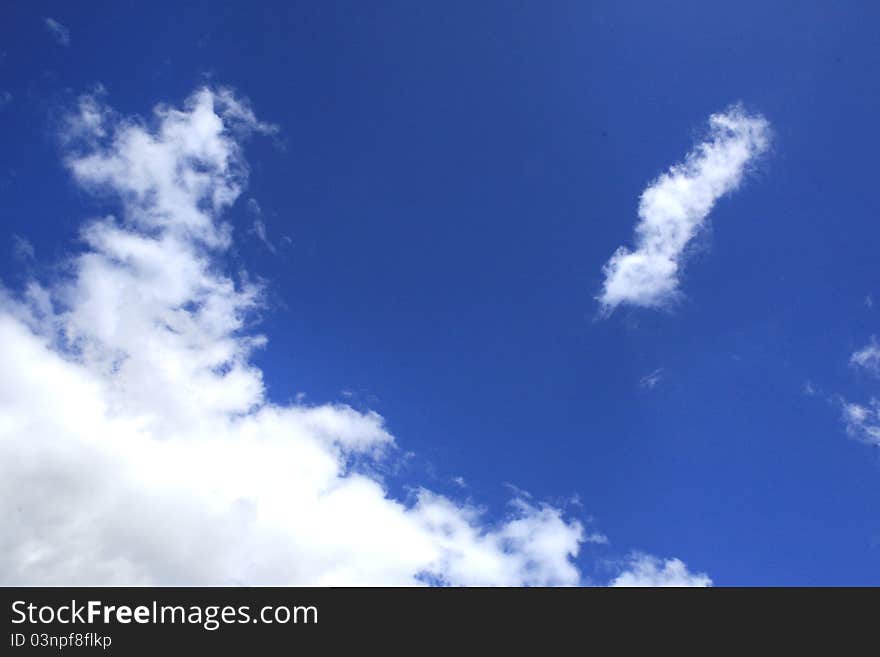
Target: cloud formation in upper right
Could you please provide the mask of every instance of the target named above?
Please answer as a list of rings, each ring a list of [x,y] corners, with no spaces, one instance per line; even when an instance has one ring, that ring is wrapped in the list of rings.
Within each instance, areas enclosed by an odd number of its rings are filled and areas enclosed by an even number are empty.
[[[710,130],[706,140],[696,146],[686,157],[684,162],[674,165],[645,189],[640,198],[639,213],[640,220],[636,226],[636,247],[634,251],[622,246],[612,256],[603,268],[605,279],[602,292],[598,297],[604,312],[609,313],[622,303],[646,307],[660,307],[672,301],[678,294],[679,278],[685,247],[703,224],[718,199],[738,187],[748,164],[769,148],[770,128],[768,121],[760,115],[749,115],[740,105],[734,105],[722,113],[712,114],[709,119]]]

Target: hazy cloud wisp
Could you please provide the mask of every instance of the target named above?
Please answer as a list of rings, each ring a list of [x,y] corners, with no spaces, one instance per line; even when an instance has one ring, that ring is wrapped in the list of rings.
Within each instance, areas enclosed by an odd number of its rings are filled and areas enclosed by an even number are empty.
[[[70,32],[68,28],[53,18],[49,17],[44,19],[44,24],[46,28],[51,34],[58,44],[65,47],[70,45]]]

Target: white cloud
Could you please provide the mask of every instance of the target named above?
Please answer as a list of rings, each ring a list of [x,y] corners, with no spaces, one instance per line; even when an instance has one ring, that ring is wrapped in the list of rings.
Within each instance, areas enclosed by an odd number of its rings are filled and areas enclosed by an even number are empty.
[[[614,587],[706,587],[712,585],[712,581],[705,573],[692,573],[680,559],[670,559],[662,560],[650,555],[638,553],[631,557],[625,570],[612,581],[610,585]]]
[[[246,103],[235,98],[230,91],[201,89],[188,99],[184,110],[160,106],[153,111],[160,128],[153,134],[137,121],[121,121],[114,127],[111,139],[95,142],[107,136],[107,123],[114,120],[112,113],[104,109],[94,97],[83,98],[76,119],[70,122],[64,140],[70,143],[80,142],[80,149],[68,157],[66,163],[78,181],[90,190],[114,192],[124,199],[125,218],[139,229],[162,230],[164,235],[177,241],[195,239],[213,247],[228,247],[230,236],[229,225],[216,222],[218,215],[236,200],[246,183],[247,171],[236,135],[249,132],[273,133],[276,127],[257,121]]]
[[[850,359],[850,363],[854,366],[859,367],[875,375],[880,375],[880,346],[875,337],[872,337],[870,343],[861,349],[853,353]]]
[[[598,298],[605,313],[612,312],[620,303],[648,307],[660,307],[676,299],[685,248],[703,224],[718,199],[738,187],[748,164],[768,148],[770,135],[769,123],[759,115],[747,115],[740,106],[734,106],[722,113],[714,114],[709,119],[710,131],[707,140],[697,145],[687,156],[684,162],[675,165],[649,185],[641,195],[639,209],[640,220],[636,226],[636,250],[620,247],[603,268],[605,276],[604,287]]]
[[[66,165],[80,186],[119,198],[122,214],[90,220],[82,229],[83,250],[72,258],[68,278],[48,284],[30,283],[20,296],[0,289],[0,495],[4,530],[0,536],[0,584],[418,584],[426,581],[465,585],[577,584],[582,580],[573,560],[585,538],[582,525],[551,506],[516,495],[504,520],[491,523],[480,509],[418,487],[409,503],[392,498],[375,471],[395,455],[395,441],[379,415],[340,404],[277,404],[266,399],[262,377],[249,355],[267,341],[249,330],[250,312],[262,302],[260,286],[225,275],[222,260],[232,232],[219,218],[242,192],[248,175],[240,144],[249,132],[273,132],[274,128],[258,121],[248,106],[229,91],[203,88],[193,94],[182,109],[158,106],[152,123],[118,117],[95,98],[84,99],[65,133]]]
[[[872,397],[867,404],[854,403],[838,397],[835,399],[841,403],[842,417],[847,433],[851,436],[868,444],[880,446],[880,401]],[[869,343],[852,354],[849,361],[851,366],[862,369],[874,376],[880,376],[880,345],[877,341],[876,337],[872,336]]]
[[[0,109],[4,108],[4,107],[12,102],[13,98],[12,94],[8,91],[4,90],[5,91],[0,91]]]
[[[866,405],[842,401],[842,414],[845,426],[848,434],[869,444],[880,446],[880,401],[873,399]]]
[[[65,46],[69,46],[70,42],[70,30],[58,21],[50,17],[48,17],[43,20],[45,26],[59,45]]]

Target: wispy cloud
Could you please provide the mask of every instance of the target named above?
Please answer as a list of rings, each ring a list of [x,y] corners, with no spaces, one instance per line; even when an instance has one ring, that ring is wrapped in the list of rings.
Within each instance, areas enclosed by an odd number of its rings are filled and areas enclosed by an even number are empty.
[[[35,256],[35,250],[30,241],[18,235],[14,234],[12,237],[12,252],[14,257],[19,260],[32,260]]]
[[[642,377],[639,382],[639,387],[646,389],[652,389],[660,383],[664,376],[664,372],[663,368],[657,368],[657,369]]]
[[[876,337],[872,336],[869,344],[853,353],[850,359],[851,365],[862,369],[876,376],[880,376],[880,344],[878,344]]]
[[[868,401],[863,403],[850,401],[839,395],[835,395],[828,400],[835,404],[839,404],[841,415],[847,434],[856,439],[871,445],[880,446],[880,400],[871,396]],[[856,369],[866,372],[874,377],[880,377],[880,346],[875,336],[871,336],[869,343],[852,353],[849,360],[849,364]]]
[[[70,45],[70,32],[68,28],[54,18],[48,17],[44,19],[44,25],[51,34],[58,44],[65,47]]]
[[[265,246],[272,254],[276,253],[276,246],[270,241],[268,237],[266,225],[262,217],[262,208],[256,199],[249,198],[246,204],[247,211],[253,218],[253,223],[251,231]]]
[[[649,185],[642,193],[638,212],[640,220],[636,226],[636,248],[619,247],[604,267],[605,279],[603,289],[598,297],[604,312],[608,313],[621,304],[649,307],[660,307],[674,300],[678,294],[679,282],[685,248],[701,227],[718,199],[738,187],[748,164],[768,148],[770,136],[769,124],[761,115],[748,115],[740,106],[734,106],[709,118],[709,136],[688,154],[684,162],[675,165]]]
[[[253,226],[253,231],[270,252],[274,253],[276,250],[273,244],[268,241],[265,223],[260,219],[255,219]]]
[[[253,198],[249,198],[246,203],[246,206],[248,213],[255,217],[258,217],[262,215],[262,209],[258,201]]]
[[[868,404],[862,404],[842,401],[842,416],[848,434],[862,441],[880,447],[880,401],[872,398]]]

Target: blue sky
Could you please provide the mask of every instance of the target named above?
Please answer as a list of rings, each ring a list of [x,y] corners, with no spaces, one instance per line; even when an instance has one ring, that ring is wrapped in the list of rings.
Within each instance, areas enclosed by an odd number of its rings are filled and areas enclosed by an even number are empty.
[[[574,560],[585,582],[604,582],[633,550],[681,560],[719,585],[880,585],[880,471],[877,452],[841,419],[845,402],[867,404],[877,389],[875,376],[849,361],[879,331],[877,269],[876,123],[880,99],[873,75],[880,57],[879,8],[871,3],[526,2],[362,3],[32,3],[7,3],[0,12],[0,198],[7,249],[0,262],[3,284],[17,290],[32,276],[48,278],[75,245],[83,220],[111,211],[114,201],[82,191],[62,164],[57,136],[65,111],[101,84],[105,101],[121,115],[147,115],[158,102],[177,106],[203,83],[231,86],[278,132],[247,141],[248,186],[224,215],[234,226],[234,246],[223,256],[229,273],[245,269],[267,285],[258,328],[270,341],[253,355],[273,402],[340,403],[381,413],[401,452],[384,476],[390,495],[405,500],[412,485],[471,500],[501,519],[513,485],[609,538],[607,544],[585,543]],[[631,246],[642,190],[704,138],[708,117],[737,102],[770,122],[772,143],[734,192],[719,200],[685,258],[679,300],[659,309],[622,305],[605,318],[599,310],[604,265],[620,245]],[[33,245],[34,258],[14,254],[18,237]],[[50,17],[67,30],[67,41],[45,23]]]

